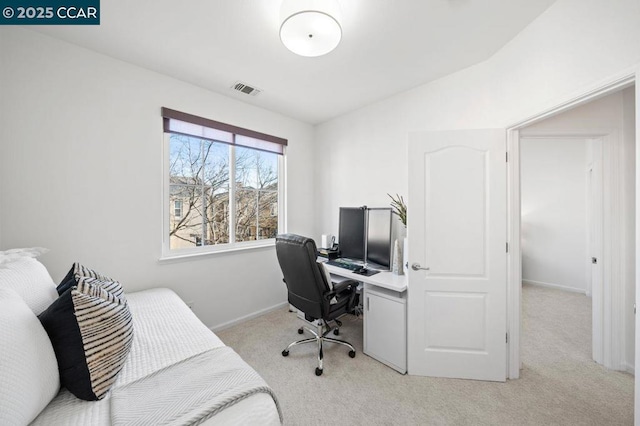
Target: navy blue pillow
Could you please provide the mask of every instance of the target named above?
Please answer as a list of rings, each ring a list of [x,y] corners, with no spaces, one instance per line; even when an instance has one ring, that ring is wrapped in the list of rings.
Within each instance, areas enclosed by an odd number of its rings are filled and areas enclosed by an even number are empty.
[[[123,366],[131,347],[133,336],[133,323],[126,299],[109,292],[103,287],[108,284],[94,278],[81,277],[76,285],[64,291],[57,300],[38,316],[50,339],[58,362],[61,384],[77,397],[84,400],[98,400],[104,398]]]
[[[97,399],[92,395],[90,375],[83,351],[77,349],[84,347],[79,327],[74,314],[74,305],[72,301],[71,289],[69,287],[57,300],[38,316],[52,343],[57,360],[62,386],[66,387],[80,399],[91,400]]]

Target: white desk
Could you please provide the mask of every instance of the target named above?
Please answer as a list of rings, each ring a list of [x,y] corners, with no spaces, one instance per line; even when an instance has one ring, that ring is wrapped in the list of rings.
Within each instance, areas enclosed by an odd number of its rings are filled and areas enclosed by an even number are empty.
[[[330,273],[355,280],[361,282],[377,287],[380,287],[400,293],[405,292],[407,288],[407,279],[406,275],[395,275],[390,272],[380,272],[371,276],[366,276],[355,273],[347,269],[325,263],[325,266]],[[318,258],[319,262],[325,259]]]
[[[407,275],[398,276],[388,272],[380,272],[371,276],[363,276],[341,267],[325,264],[326,268],[332,274],[358,281],[364,283],[363,300],[364,321],[363,330],[363,353],[391,367],[404,374],[407,370],[406,350],[407,346],[406,334],[407,324],[406,304],[407,288]],[[318,258],[319,262],[327,259]]]

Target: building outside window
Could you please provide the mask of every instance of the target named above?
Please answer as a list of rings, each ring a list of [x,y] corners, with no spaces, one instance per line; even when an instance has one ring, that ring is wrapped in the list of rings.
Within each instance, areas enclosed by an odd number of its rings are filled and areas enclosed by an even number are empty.
[[[192,252],[216,251],[270,244],[283,226],[284,220],[277,212],[284,210],[278,207],[283,201],[284,155],[286,140],[163,108],[165,136],[165,198],[169,213],[165,225],[163,254],[169,256]]]

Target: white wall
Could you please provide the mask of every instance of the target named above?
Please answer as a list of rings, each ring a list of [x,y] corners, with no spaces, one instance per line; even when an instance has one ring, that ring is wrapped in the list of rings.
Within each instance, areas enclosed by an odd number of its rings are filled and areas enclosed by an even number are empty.
[[[195,311],[206,325],[216,326],[286,302],[286,292],[273,248],[213,255],[188,260],[158,263],[161,252],[162,182],[162,127],[160,108],[164,106],[288,139],[287,160],[287,214],[289,231],[310,234],[314,226],[313,179],[307,172],[312,163],[313,128],[309,125],[179,81],[24,29],[4,27],[0,31],[1,82],[0,111],[0,226],[3,230],[0,247],[43,246],[52,250],[42,258],[55,280],[60,280],[73,261],[79,261],[122,281],[127,292],[161,285],[174,289],[187,301],[195,301]]]
[[[524,281],[582,292],[587,291],[587,250],[588,246],[587,217],[587,141],[583,139],[554,138],[546,139],[530,139],[522,138],[521,143],[521,203],[522,219],[521,223],[522,275]]]
[[[608,2],[597,0],[559,0],[490,59],[477,65],[345,115],[318,126],[316,140],[317,174],[317,235],[337,228],[337,210],[340,205],[386,204],[386,192],[407,195],[407,136],[410,131],[506,127],[548,108],[572,95],[579,94],[603,80],[627,71],[640,62],[640,3],[635,0],[619,0]],[[332,173],[325,173],[330,164]]]

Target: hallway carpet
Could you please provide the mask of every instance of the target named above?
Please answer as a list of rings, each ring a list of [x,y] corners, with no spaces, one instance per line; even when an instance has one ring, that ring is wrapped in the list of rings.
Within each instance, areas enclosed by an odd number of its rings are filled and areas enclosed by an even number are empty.
[[[316,345],[295,346],[286,359],[280,353],[287,344],[300,338],[296,330],[303,322],[285,308],[216,333],[224,342],[235,349],[273,387],[282,407],[286,425],[621,425],[633,425],[633,399],[634,377],[626,373],[610,371],[591,361],[591,300],[584,295],[547,288],[525,285],[523,289],[523,334],[521,379],[498,383],[402,375],[362,353],[362,320],[345,316],[340,338],[353,343],[357,351],[356,359],[348,358],[348,349],[340,345],[326,345],[323,376],[315,377]]]

